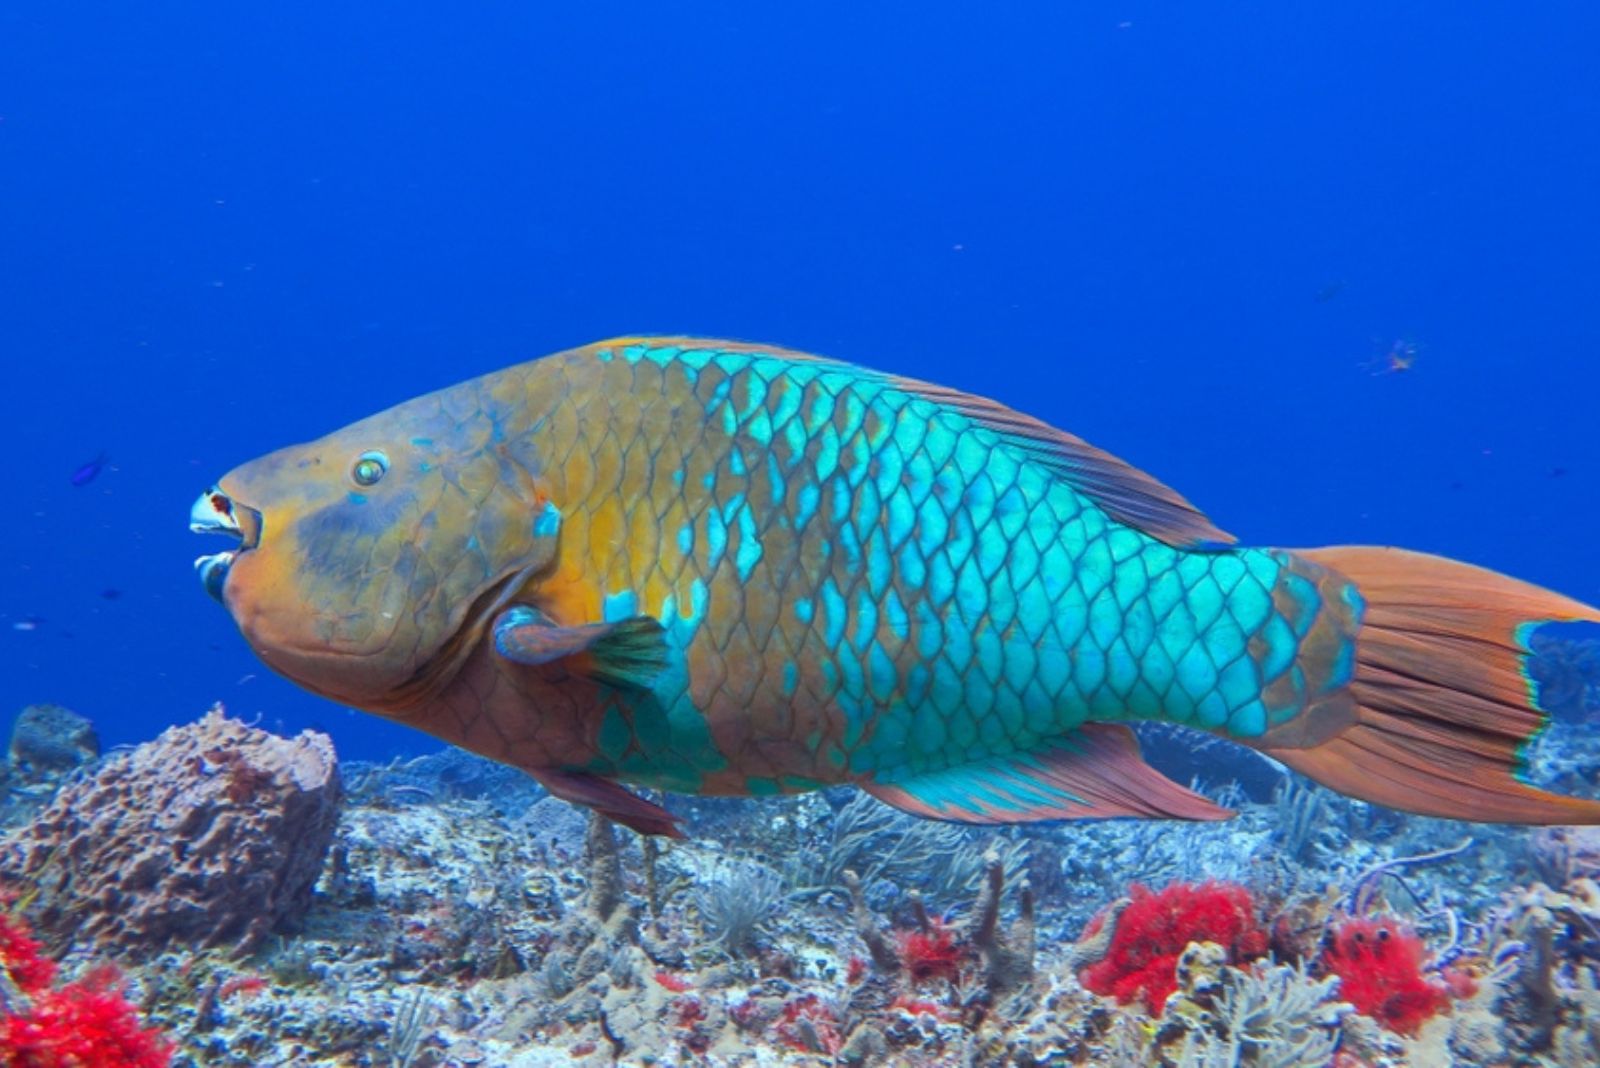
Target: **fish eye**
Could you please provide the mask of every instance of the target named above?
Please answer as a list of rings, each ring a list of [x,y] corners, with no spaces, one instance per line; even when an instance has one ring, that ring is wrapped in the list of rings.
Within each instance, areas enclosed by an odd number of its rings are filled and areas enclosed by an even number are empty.
[[[364,487],[372,486],[382,478],[388,469],[388,458],[382,451],[372,450],[361,454],[352,466],[351,476],[356,483]]]

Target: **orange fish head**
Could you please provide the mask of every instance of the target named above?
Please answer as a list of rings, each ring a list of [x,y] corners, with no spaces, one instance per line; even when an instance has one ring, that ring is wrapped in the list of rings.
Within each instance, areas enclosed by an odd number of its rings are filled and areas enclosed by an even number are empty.
[[[265,663],[309,690],[354,707],[401,716],[446,684],[476,645],[493,614],[553,561],[560,514],[541,492],[537,457],[507,437],[500,414],[473,382],[401,405],[311,443],[283,449],[232,470],[194,504],[190,529],[233,535],[240,546],[195,561],[203,584],[228,609],[247,641]]]

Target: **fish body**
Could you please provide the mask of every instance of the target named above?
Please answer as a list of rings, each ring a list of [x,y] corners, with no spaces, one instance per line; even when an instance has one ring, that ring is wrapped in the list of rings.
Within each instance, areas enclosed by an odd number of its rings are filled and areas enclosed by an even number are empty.
[[[94,459],[82,464],[73,471],[69,478],[70,483],[74,486],[80,488],[95,480],[109,463],[109,457],[103,450]]]
[[[1158,719],[1250,744],[1355,795],[1437,814],[1543,822],[1600,819],[1597,809],[1516,783],[1517,748],[1541,723],[1519,673],[1527,625],[1546,619],[1600,619],[1588,607],[1479,569],[1397,550],[1242,548],[1172,489],[1087,443],[992,402],[913,380],[770,347],[691,339],[630,338],[586,346],[465,382],[234,470],[195,505],[194,526],[237,534],[241,550],[201,559],[201,572],[264,662],[313,690],[528,771],[557,793],[645,831],[673,833],[671,816],[618,784],[718,795],[770,795],[850,782],[909,812],[972,822],[1107,816],[1218,818],[1227,813],[1145,766],[1125,722]],[[1421,669],[1412,662],[1480,641],[1478,668]]]

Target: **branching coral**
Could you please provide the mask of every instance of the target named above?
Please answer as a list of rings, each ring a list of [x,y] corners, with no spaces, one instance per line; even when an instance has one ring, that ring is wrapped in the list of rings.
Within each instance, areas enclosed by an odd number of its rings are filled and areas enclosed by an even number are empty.
[[[1332,809],[1328,802],[1329,792],[1297,778],[1285,778],[1274,795],[1276,813],[1275,834],[1281,843],[1284,855],[1303,862],[1313,862],[1317,853],[1335,837],[1331,824]]]
[[[623,900],[621,859],[616,835],[611,823],[592,814],[588,826],[587,841],[589,886],[588,907],[595,917],[602,922],[609,921]]]
[[[1179,960],[1180,989],[1169,1000],[1159,1028],[1162,1062],[1183,1065],[1258,1065],[1276,1068],[1323,1068],[1331,1062],[1338,1040],[1338,1022],[1351,1007],[1335,998],[1339,980],[1333,976],[1316,979],[1301,966],[1259,964],[1242,968],[1226,965],[1227,951],[1212,943],[1191,944]]]
[[[1324,1065],[1330,1062],[1337,1040],[1338,1021],[1350,1008],[1336,998],[1338,984],[1331,976],[1316,980],[1301,967],[1275,965],[1250,969],[1229,969],[1233,976],[1217,1003],[1216,1016],[1225,1025],[1230,1043],[1239,1049],[1244,1062],[1283,1065]]]
[[[913,928],[896,932],[893,941],[882,931],[867,906],[861,880],[848,870],[841,877],[850,892],[856,929],[880,975],[902,974],[914,984],[940,978],[955,983],[964,978],[977,981],[978,991],[990,1000],[1023,985],[1032,977],[1035,946],[1033,894],[1025,879],[1020,882],[1017,919],[1009,931],[1002,930],[1000,911],[1005,889],[1005,859],[994,849],[984,855],[984,881],[969,919],[955,926],[930,917],[919,892],[908,894],[915,920]]]
[[[1600,1057],[1600,1028],[1592,1023],[1600,1017],[1600,995],[1595,995],[1595,958],[1600,956],[1600,886],[1591,879],[1574,879],[1564,893],[1538,884],[1515,897],[1492,922],[1489,938],[1500,945],[1495,957],[1508,991],[1496,1007],[1521,1049],[1538,1053],[1579,1048],[1592,1042],[1596,1057]],[[1558,1063],[1591,1063],[1587,1057]]]
[[[867,906],[861,881],[854,871],[846,870],[841,877],[851,896],[853,919],[857,934],[867,948],[873,964],[878,971],[888,974],[896,972],[900,966],[900,957]]]
[[[855,871],[866,888],[880,879],[920,885],[931,899],[952,904],[977,890],[986,871],[989,852],[999,853],[1008,881],[1016,881],[1027,867],[1028,849],[1023,840],[1002,838],[983,845],[972,840],[968,831],[958,826],[918,819],[899,812],[862,792],[841,808],[832,821],[830,838],[820,855],[801,867],[795,881],[798,892],[812,891],[845,885],[845,872]]]
[[[1023,986],[1033,977],[1036,944],[1034,895],[1027,881],[1022,880],[1018,889],[1018,917],[1008,933],[1001,930],[999,916],[1005,882],[1005,861],[998,852],[992,850],[984,856],[985,878],[966,934],[979,955],[984,983],[990,997],[994,998]]]

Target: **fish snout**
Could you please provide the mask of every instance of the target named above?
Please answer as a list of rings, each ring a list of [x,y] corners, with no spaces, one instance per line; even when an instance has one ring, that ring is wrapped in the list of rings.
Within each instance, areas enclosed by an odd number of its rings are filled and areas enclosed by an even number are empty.
[[[239,547],[218,553],[202,555],[195,560],[194,565],[205,591],[219,602],[223,602],[223,591],[228,572],[238,554],[253,548],[258,544],[261,532],[261,514],[254,509],[237,503],[215,486],[204,492],[191,508],[190,530],[197,533],[221,534],[237,538]]]

